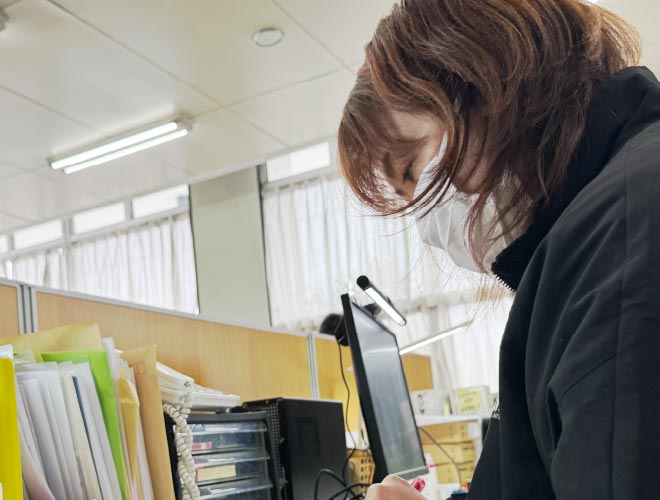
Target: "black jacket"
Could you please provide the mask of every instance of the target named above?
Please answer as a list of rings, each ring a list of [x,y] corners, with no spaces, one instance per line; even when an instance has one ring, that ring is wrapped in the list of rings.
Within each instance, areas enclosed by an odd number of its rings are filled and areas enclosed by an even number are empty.
[[[564,184],[547,205],[538,210],[529,229],[497,257],[492,271],[517,293],[501,344],[499,410],[494,415],[468,500],[660,500],[660,85],[649,69],[629,67],[597,87],[587,114],[587,125]]]

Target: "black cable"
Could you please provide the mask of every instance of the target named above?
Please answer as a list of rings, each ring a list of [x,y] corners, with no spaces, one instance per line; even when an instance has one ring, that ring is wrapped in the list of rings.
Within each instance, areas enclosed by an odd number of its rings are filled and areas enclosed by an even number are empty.
[[[351,396],[350,387],[345,376],[343,360],[343,354],[340,342],[344,339],[346,334],[341,338],[337,338],[337,333],[339,329],[343,324],[343,319],[334,327],[333,335],[336,339],[340,364],[340,374],[347,393],[347,397],[345,413],[345,419],[346,427],[350,434],[353,445],[353,447],[343,463],[341,473],[342,483],[345,487],[348,481],[346,477],[346,468],[357,450],[357,443],[350,429],[348,421]],[[321,473],[319,473],[315,487],[315,495],[314,500],[317,500],[317,491]],[[352,493],[351,488],[341,491],[346,493],[344,500],[348,497],[349,493]],[[353,494],[352,499],[359,498],[358,495]],[[337,475],[330,471],[335,479],[337,479]]]
[[[321,477],[325,474],[330,476],[338,482],[345,487],[346,483],[340,476],[333,471],[329,469],[321,469],[318,473],[315,480],[314,495],[314,500],[319,500],[318,495],[318,491]]]
[[[444,448],[441,444],[439,444],[427,430],[422,427],[419,427],[419,430],[425,434],[435,446],[437,446],[442,452],[450,461],[456,469],[459,485],[462,485],[462,479],[460,469],[458,465],[451,456]]]
[[[327,474],[328,475],[332,477],[343,486],[346,486],[347,484],[340,476],[333,471],[329,469],[322,469],[319,471],[319,475]]]
[[[351,459],[354,455],[357,448],[357,444],[348,424],[349,408],[351,397],[350,388],[345,375],[344,370],[342,348],[338,340],[337,345],[339,354],[340,366],[340,371],[343,382],[347,392],[347,401],[345,413],[345,422],[353,443],[353,447],[351,451],[347,456],[342,467],[341,475],[344,479],[345,482],[347,482],[346,473],[346,468]]]
[[[343,494],[348,492],[352,492],[352,489],[359,487],[367,487],[371,486],[370,484],[366,483],[354,483],[347,486],[343,489],[337,492],[333,495],[326,499],[327,500],[333,500],[339,496]]]

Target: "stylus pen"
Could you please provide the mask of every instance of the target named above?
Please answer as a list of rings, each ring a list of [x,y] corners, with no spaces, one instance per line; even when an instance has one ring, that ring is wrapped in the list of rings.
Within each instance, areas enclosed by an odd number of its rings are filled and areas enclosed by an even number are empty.
[[[418,477],[419,478],[414,479],[411,484],[412,487],[419,492],[423,491],[426,485],[425,481],[423,479]]]

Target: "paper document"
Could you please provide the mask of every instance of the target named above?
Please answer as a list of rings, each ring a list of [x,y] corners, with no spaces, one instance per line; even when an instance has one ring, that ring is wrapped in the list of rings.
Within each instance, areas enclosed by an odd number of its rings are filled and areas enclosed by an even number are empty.
[[[151,476],[146,451],[145,441],[141,418],[141,409],[139,408],[137,423],[137,429],[138,437],[137,441],[138,447],[138,458],[140,477],[140,482],[142,489],[143,500],[154,500],[154,494],[152,486]],[[134,386],[137,392],[137,387],[134,370],[128,364],[125,360],[121,359],[120,363],[122,367],[121,371],[121,375]]]
[[[82,484],[71,433],[71,429],[65,403],[57,365],[53,363],[42,363],[40,364],[24,364],[17,367],[17,379],[19,384],[25,380],[36,380],[39,385],[40,391],[49,417],[48,421],[51,428],[51,433],[53,437],[58,460],[63,473],[63,480],[68,499],[83,498]]]
[[[128,447],[124,417],[121,405],[118,382],[121,361],[114,347],[114,339],[110,338],[102,338],[103,349],[105,350],[117,409],[117,414],[121,441],[122,457],[124,468],[124,476],[126,499],[131,500],[140,498],[136,489],[137,485],[133,477],[133,474],[130,468],[128,452]]]
[[[35,464],[34,457],[21,440],[21,461],[23,472],[24,494],[28,495],[30,500],[55,500],[55,498],[50,490],[44,477]]]
[[[103,418],[103,414],[88,362],[73,366],[74,382],[91,449],[103,498],[118,499],[122,497],[117,474],[114,464],[108,436]]]
[[[34,465],[40,477],[44,478],[45,482],[45,474],[38,447],[37,445],[32,423],[28,416],[25,404],[23,399],[21,390],[17,390],[16,393],[19,430],[21,449],[25,446],[31,457]]]
[[[139,402],[137,392],[134,386],[126,379],[120,377],[119,382],[120,404],[126,432],[126,436],[129,474],[131,490],[136,492],[138,498],[143,498],[138,456],[138,442]]]
[[[89,499],[101,499],[102,497],[99,483],[92,453],[75,387],[73,376],[71,373],[63,373],[61,377],[61,381],[67,409],[72,430],[72,437],[86,496]]]
[[[37,380],[29,379],[18,382],[34,429],[36,440],[40,453],[48,486],[57,500],[67,500],[67,495],[65,484],[65,475],[61,468],[55,441],[49,421],[49,415]]]
[[[60,362],[67,361],[72,361],[76,364],[88,361],[96,388],[101,406],[106,429],[122,497],[126,500],[126,486],[121,434],[120,429],[117,402],[107,357],[104,349],[83,351],[42,353],[43,360]]]

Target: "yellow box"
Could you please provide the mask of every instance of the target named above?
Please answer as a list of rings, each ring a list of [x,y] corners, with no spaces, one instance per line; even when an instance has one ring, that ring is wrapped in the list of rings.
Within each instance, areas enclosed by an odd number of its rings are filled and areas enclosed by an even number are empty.
[[[481,423],[477,420],[466,420],[466,421],[436,424],[423,427],[436,441],[442,444],[447,443],[460,443],[477,439],[481,439]],[[420,432],[420,436],[423,444],[432,444],[431,439],[424,433]]]
[[[476,462],[477,458],[478,458],[477,445],[474,440],[461,443],[448,443],[442,444],[443,449],[447,452],[455,462],[459,463]],[[447,455],[440,450],[435,444],[424,444],[423,447],[425,453],[430,453],[435,464],[440,464],[451,463]]]
[[[491,397],[488,386],[479,386],[475,387],[459,389],[453,391],[451,397],[453,413],[457,414],[463,414],[486,413],[492,409],[490,401]]]
[[[372,484],[374,477],[375,467],[371,453],[364,450],[355,450],[352,454],[350,461],[350,469],[352,476],[351,483],[357,483]],[[366,493],[367,487],[357,487],[353,489],[357,493]],[[348,454],[352,452],[347,449]]]
[[[457,467],[450,463],[448,464],[442,464],[436,467],[436,471],[439,483],[445,484],[450,483],[458,483],[459,481],[458,474],[456,468]],[[473,477],[476,464],[475,462],[469,462],[467,463],[457,464],[461,474],[461,482],[471,481]]]

